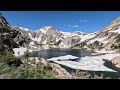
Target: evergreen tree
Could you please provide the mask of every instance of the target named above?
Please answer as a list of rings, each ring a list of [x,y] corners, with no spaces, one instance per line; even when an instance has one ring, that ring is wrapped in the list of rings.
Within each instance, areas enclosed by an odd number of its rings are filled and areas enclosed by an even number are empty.
[[[29,53],[28,46],[27,44],[27,49],[25,53],[24,54],[25,60],[26,58],[25,62],[26,66],[25,64],[26,68],[26,73],[28,77],[28,69],[29,57]]]

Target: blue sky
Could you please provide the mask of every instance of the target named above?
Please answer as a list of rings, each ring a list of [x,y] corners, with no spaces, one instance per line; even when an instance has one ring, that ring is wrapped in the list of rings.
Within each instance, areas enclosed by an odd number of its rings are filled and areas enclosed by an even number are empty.
[[[36,30],[45,26],[50,26],[50,25],[55,27],[56,28],[61,31],[69,32],[80,31],[88,33],[90,32],[94,32],[99,30],[105,27],[110,24],[113,20],[120,16],[120,11],[0,11],[10,24],[15,26],[19,26],[33,30]]]

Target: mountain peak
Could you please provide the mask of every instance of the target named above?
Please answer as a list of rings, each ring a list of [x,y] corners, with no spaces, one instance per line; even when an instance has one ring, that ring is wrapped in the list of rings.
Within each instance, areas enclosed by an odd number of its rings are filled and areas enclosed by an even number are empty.
[[[26,31],[30,31],[29,30],[28,28],[18,27],[21,29]]]
[[[85,32],[79,31],[75,31],[75,33],[78,33],[85,34]]]
[[[44,27],[39,29],[39,31],[40,31],[45,34],[47,34],[45,33],[49,30],[54,30],[56,29],[52,26],[46,26]]]
[[[53,26],[45,26],[41,29],[49,30],[50,29],[55,29],[55,27]]]
[[[3,16],[1,12],[0,14],[0,24],[4,26],[9,25],[9,24],[5,18]]]
[[[45,26],[45,28],[54,28],[54,26]]]

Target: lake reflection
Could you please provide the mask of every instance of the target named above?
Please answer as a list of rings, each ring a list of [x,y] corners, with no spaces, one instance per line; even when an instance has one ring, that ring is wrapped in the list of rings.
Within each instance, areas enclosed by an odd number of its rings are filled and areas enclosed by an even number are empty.
[[[92,54],[90,53],[92,52],[88,51],[83,50],[85,51],[81,50],[69,49],[61,49],[55,48],[53,49],[47,49],[39,51],[33,51],[31,54],[31,56],[39,57],[47,59],[51,58],[56,57],[67,55],[71,55],[79,57],[88,56]]]

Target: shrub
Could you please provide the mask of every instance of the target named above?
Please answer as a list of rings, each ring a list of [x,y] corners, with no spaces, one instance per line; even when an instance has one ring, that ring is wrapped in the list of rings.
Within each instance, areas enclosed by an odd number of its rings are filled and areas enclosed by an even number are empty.
[[[13,77],[11,78],[18,79],[53,79],[57,78],[56,75],[56,73],[55,75],[53,71],[52,71],[41,69],[41,71],[38,71],[37,68],[33,67],[29,65],[28,71],[28,73],[24,67],[24,65],[22,65],[16,69],[13,69],[11,73],[11,74]]]
[[[108,77],[104,77],[102,73],[101,72],[101,76],[99,76],[95,74],[94,75],[93,77],[89,72],[85,71],[76,70],[75,73],[71,74],[73,75],[73,80],[74,78],[77,79],[111,79],[111,77],[106,76]]]
[[[84,49],[85,45],[87,45],[87,43],[85,42],[81,42],[81,43],[74,45],[76,46],[74,46],[70,48],[77,48]]]
[[[73,72],[73,78],[80,79],[90,79],[91,77],[91,76],[88,72],[77,70],[76,70],[74,74]]]
[[[45,65],[44,68],[46,70],[52,70],[52,66],[51,65],[47,63],[46,67]]]
[[[36,64],[36,61],[35,56],[31,61],[32,64]]]
[[[14,60],[15,57],[12,52],[6,49],[1,55],[0,53],[0,62],[6,62],[7,63],[9,61]]]

